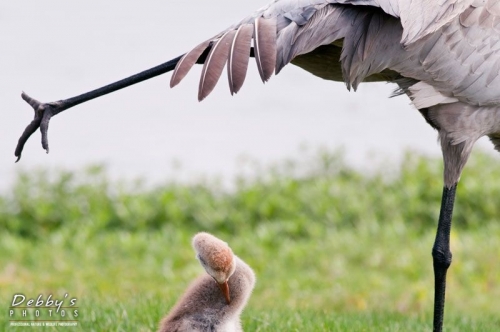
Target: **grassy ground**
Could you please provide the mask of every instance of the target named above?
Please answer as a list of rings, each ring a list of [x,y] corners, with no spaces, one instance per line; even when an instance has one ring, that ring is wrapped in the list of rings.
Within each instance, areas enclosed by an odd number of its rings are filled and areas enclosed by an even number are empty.
[[[390,173],[378,172],[365,176],[343,164],[340,156],[324,154],[302,163],[287,162],[263,173],[255,180],[238,179],[232,192],[223,191],[216,183],[200,183],[188,186],[169,183],[157,188],[146,188],[136,184],[110,183],[102,171],[95,167],[81,173],[49,173],[21,174],[11,193],[0,197],[0,278],[0,330],[21,331],[27,328],[9,326],[8,310],[14,294],[21,293],[36,300],[39,294],[77,299],[79,326],[75,328],[47,327],[40,330],[87,331],[152,331],[190,282],[203,271],[195,258],[189,241],[194,233],[201,230],[209,231],[229,242],[235,252],[255,269],[258,278],[256,288],[242,318],[245,331],[430,331],[433,296],[433,283],[431,254],[441,187],[439,162],[419,157],[408,158],[399,171]],[[500,164],[481,154],[476,154],[460,184],[452,240],[453,263],[450,269],[445,322],[446,331],[497,331],[500,326],[500,241],[499,207],[500,182],[493,177]],[[71,308],[66,308],[68,314],[63,319],[72,319]]]

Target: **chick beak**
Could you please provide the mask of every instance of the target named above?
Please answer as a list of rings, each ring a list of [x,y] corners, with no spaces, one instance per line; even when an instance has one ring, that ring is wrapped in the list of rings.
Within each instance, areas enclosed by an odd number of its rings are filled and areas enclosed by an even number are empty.
[[[228,283],[226,280],[223,284],[217,283],[224,296],[226,300],[227,304],[230,304],[230,296]]]

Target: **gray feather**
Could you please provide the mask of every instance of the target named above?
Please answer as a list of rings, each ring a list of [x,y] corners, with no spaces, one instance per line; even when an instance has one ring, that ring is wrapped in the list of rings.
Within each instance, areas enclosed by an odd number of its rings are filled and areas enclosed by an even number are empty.
[[[255,57],[260,75],[263,82],[266,82],[270,78],[274,71],[276,64],[276,57],[277,53],[276,48],[276,37],[277,33],[276,28],[276,21],[274,18],[266,19],[260,17],[255,20],[254,44],[255,48]]]
[[[479,17],[481,16],[482,12],[482,8],[478,8],[470,7],[466,9],[465,10],[465,11],[459,15],[460,23],[465,27],[469,27],[475,24],[479,21]]]
[[[299,26],[294,22],[290,22],[290,24],[279,32],[278,37],[281,43],[278,46],[277,51],[276,74],[278,74],[283,67],[290,62],[292,58],[291,54],[292,50],[293,41],[299,30]]]
[[[236,30],[229,30],[213,45],[210,52],[205,61],[200,78],[198,100],[201,101],[211,92],[217,83],[220,77],[227,60],[230,49]]]
[[[449,187],[457,181],[474,143],[480,136],[489,135],[498,150],[500,137],[500,0],[275,0],[186,55],[178,66],[172,80],[174,86],[181,80],[210,42],[215,44],[205,64],[200,84],[199,99],[205,98],[215,85],[229,54],[228,73],[231,94],[238,92],[244,81],[247,69],[252,26],[254,30],[254,52],[260,76],[264,82],[290,62],[321,78],[345,82],[348,88],[355,88],[363,81],[387,81],[399,83],[400,89],[395,94],[406,93],[430,124],[439,131],[445,162],[445,184]]]
[[[320,77],[338,80],[340,71],[347,86],[356,88],[362,81],[390,80],[402,76],[432,85],[436,94],[419,94],[426,105],[432,101],[456,99],[476,105],[490,105],[500,101],[496,91],[500,89],[500,44],[500,6],[496,0],[307,0],[275,0],[227,30],[237,30],[244,25],[254,25],[254,49],[260,76],[265,82],[271,75],[274,68],[277,73],[288,63],[292,62]],[[233,40],[235,51],[229,54],[228,73],[230,90],[233,94],[241,88],[247,68],[246,50],[248,46],[248,37],[243,45]],[[172,81],[176,84],[185,74],[185,67],[190,67],[194,63],[192,58],[190,65],[180,63]],[[213,87],[204,82],[199,97],[204,97]],[[223,34],[210,40],[215,44]],[[276,22],[273,28],[269,26],[269,22]],[[239,51],[239,46],[244,46],[245,51]]]
[[[495,78],[496,78],[499,76],[500,68],[500,58],[496,60],[492,68],[487,77],[486,84],[487,86],[491,84]]]
[[[306,24],[315,13],[317,9],[314,7],[308,7],[306,8],[295,8],[284,15],[284,17],[289,19],[289,20],[294,22],[298,25],[302,25]]]
[[[253,33],[253,24],[244,24],[238,29],[234,37],[228,59],[227,72],[228,70],[228,80],[231,94],[235,94],[239,91],[243,84],[246,76],[250,54],[251,44]]]
[[[475,0],[410,0],[406,1],[399,1],[399,14],[403,28],[402,43],[409,45],[438,30],[455,18],[473,3]]]
[[[205,41],[197,46],[193,49],[184,55],[178,63],[172,75],[170,82],[170,86],[171,88],[177,85],[184,78],[195,63],[202,53],[206,50],[210,43],[210,39]]]

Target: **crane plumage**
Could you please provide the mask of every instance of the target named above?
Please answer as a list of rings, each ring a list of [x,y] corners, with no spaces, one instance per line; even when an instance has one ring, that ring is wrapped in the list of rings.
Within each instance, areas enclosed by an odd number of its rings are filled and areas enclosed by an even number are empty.
[[[204,41],[184,55],[151,69],[109,85],[75,97],[50,103],[41,103],[23,93],[23,98],[35,109],[35,118],[20,138],[15,153],[19,160],[24,144],[39,126],[42,133],[42,147],[48,151],[47,129],[50,118],[68,108],[172,70],[171,87],[177,86],[195,64],[203,64],[197,99],[202,100],[213,91],[227,63],[229,88],[231,95],[239,92],[244,83],[250,57],[255,57],[261,80],[266,83],[275,71],[277,75],[287,64],[292,63],[323,79],[344,82],[348,88],[356,89],[361,82],[383,81],[395,83],[399,88],[394,95],[406,94],[425,119],[438,133],[444,160],[444,184],[436,237],[432,252],[435,278],[434,331],[442,331],[447,270],[451,263],[450,238],[451,222],[457,184],[474,145],[480,137],[488,136],[500,152],[500,1],[496,0],[275,0],[227,29]]]
[[[265,47],[259,41],[264,37],[272,40],[269,34],[274,33],[277,40],[267,44],[270,51],[256,57],[258,69],[264,82],[269,79],[268,75],[262,76],[262,58],[273,62],[276,48],[276,60],[273,66],[277,73],[289,62],[300,61],[301,56],[306,56],[321,46],[342,48],[341,56],[336,59],[326,59],[331,66],[341,65],[342,76],[324,78],[342,81],[355,88],[369,76],[376,75],[385,70],[406,78],[412,78],[421,83],[410,90],[413,101],[418,108],[459,101],[478,106],[495,105],[500,101],[494,92],[500,84],[499,37],[500,7],[496,1],[395,1],[294,1],[283,0],[276,1],[214,37],[201,44],[208,48],[212,44],[217,44],[226,33],[250,24],[256,26],[253,37],[256,53],[266,52]],[[421,15],[410,16],[403,20],[410,8],[415,7],[417,2],[426,9],[422,15],[432,12],[438,21],[418,20]],[[264,22],[275,25],[277,29],[260,29]],[[226,59],[233,59],[232,52],[220,54]],[[200,90],[205,98],[207,89],[201,83]],[[174,75],[171,86],[175,86],[180,80]],[[300,12],[294,7],[290,7],[289,3],[297,3]],[[224,39],[226,43],[235,44],[233,40]],[[470,3],[466,10],[457,10]],[[189,70],[188,66],[182,66],[183,72]],[[196,54],[201,54],[200,49],[195,47]],[[268,64],[265,71],[271,71]],[[313,72],[320,77],[321,72]],[[398,76],[393,75],[392,82]],[[413,5],[402,6],[408,3]]]
[[[223,65],[228,61],[228,73],[231,93],[239,92],[240,84],[234,90],[233,81],[243,82],[250,54],[234,56],[234,50],[239,49],[238,38],[228,38],[229,32],[239,31],[243,27],[254,26],[253,41],[257,66],[263,82],[267,81],[272,71],[280,72],[285,65],[291,62],[323,78],[345,82],[348,88],[356,89],[363,80],[396,82],[433,127],[440,130],[439,136],[445,146],[456,146],[445,151],[445,185],[450,188],[457,182],[474,144],[482,136],[487,135],[493,139],[500,130],[500,120],[495,110],[500,97],[500,32],[500,6],[493,0],[457,1],[398,1],[394,0],[376,1],[299,1],[277,0],[233,26],[201,44],[186,54],[184,58],[194,58],[210,47],[209,59],[205,62],[200,81],[198,97],[200,101],[207,97],[214,87],[222,72]],[[181,61],[176,69],[184,77],[195,62]],[[172,88],[182,80],[174,73],[171,82]],[[224,53],[214,51],[221,44],[226,44]],[[205,75],[213,63],[216,68],[209,77]],[[329,66],[326,70],[311,67]],[[415,15],[407,14],[415,8]],[[249,42],[247,38],[245,50],[249,48]],[[422,17],[434,17],[433,21]],[[456,162],[446,162],[453,158]],[[241,70],[234,71],[235,66]]]

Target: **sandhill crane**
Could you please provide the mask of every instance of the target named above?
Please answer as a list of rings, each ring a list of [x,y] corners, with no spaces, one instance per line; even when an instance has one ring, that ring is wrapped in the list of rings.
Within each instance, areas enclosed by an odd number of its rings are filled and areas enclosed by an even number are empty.
[[[35,118],[28,126],[19,140],[15,153],[19,160],[24,145],[30,135],[40,127],[43,147],[48,152],[47,128],[51,117],[73,106],[175,69],[171,81],[171,86],[178,84],[195,63],[204,63],[198,94],[201,101],[212,91],[227,62],[230,93],[238,93],[244,81],[249,57],[255,57],[261,78],[266,81],[290,62],[321,78],[344,82],[348,88],[356,89],[361,82],[384,81],[396,83],[399,87],[396,94],[406,94],[428,123],[438,131],[444,159],[444,183],[436,236],[432,252],[435,280],[434,331],[442,331],[447,270],[451,263],[450,232],[457,183],[475,142],[486,134],[500,151],[500,2],[496,0],[275,0],[226,30],[205,41],[186,54],[158,66],[112,84],[72,98],[49,103],[41,103],[23,93],[22,97],[35,109]]]
[[[249,266],[233,253],[227,243],[208,233],[202,232],[194,236],[192,243],[197,254],[196,256],[207,273],[195,280],[168,314],[161,322],[158,332],[203,332],[207,331],[220,332],[242,332],[240,316],[250,296],[255,284],[255,276],[253,271]]]

